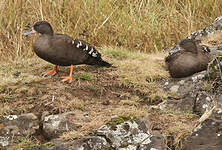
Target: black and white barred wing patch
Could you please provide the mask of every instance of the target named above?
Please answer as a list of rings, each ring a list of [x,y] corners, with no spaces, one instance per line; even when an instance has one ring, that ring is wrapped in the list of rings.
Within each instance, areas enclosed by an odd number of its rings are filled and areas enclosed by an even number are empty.
[[[77,48],[83,51],[84,51],[89,55],[96,58],[96,57],[100,57],[101,55],[96,49],[89,44],[83,41],[79,40],[72,40],[72,45],[76,47],[74,48]]]

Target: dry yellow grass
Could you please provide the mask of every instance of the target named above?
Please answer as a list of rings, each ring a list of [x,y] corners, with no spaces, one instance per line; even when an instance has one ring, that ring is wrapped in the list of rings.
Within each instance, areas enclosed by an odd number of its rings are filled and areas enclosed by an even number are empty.
[[[77,0],[73,1],[65,0],[20,0],[16,1],[6,0],[0,0],[0,60],[4,60],[22,58],[26,57],[27,58],[33,55],[31,48],[33,38],[29,38],[23,37],[24,31],[28,30],[35,21],[42,20],[46,20],[50,22],[56,32],[65,33],[77,38],[85,40],[96,46],[110,45],[115,46],[122,46],[134,51],[153,52],[159,51],[163,48],[171,46],[180,39],[188,35],[192,32],[204,27],[214,20],[218,16],[222,14],[222,4],[220,0],[214,0],[210,1],[202,0],[154,0],[150,1],[140,0],[101,0],[97,1],[87,0]]]

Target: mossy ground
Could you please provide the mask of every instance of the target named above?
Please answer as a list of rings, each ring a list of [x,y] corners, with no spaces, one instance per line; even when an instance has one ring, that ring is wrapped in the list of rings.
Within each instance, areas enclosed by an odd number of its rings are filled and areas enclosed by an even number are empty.
[[[87,114],[87,119],[82,118],[80,122],[75,122],[81,124],[81,128],[76,131],[64,134],[61,138],[66,138],[66,139],[79,137],[85,135],[109,121],[113,116],[131,117],[141,119],[146,119],[152,130],[158,130],[167,137],[170,136],[179,141],[185,137],[193,128],[193,124],[197,117],[191,114],[188,115],[183,112],[167,111],[157,110],[150,107],[156,105],[165,100],[169,96],[173,95],[167,92],[162,89],[162,84],[170,78],[164,67],[164,59],[165,53],[148,54],[137,52],[130,52],[122,48],[103,47],[100,50],[105,60],[113,64],[113,67],[107,68],[102,68],[91,66],[81,65],[75,67],[73,75],[74,79],[71,84],[61,82],[61,76],[69,75],[69,67],[59,67],[59,71],[55,77],[41,77],[42,73],[52,69],[53,65],[46,62],[37,57],[30,58],[30,59],[13,62],[2,62],[0,66],[0,101],[0,116],[11,114],[33,113],[39,116],[44,112],[51,114],[56,114],[70,111],[74,111],[79,118]],[[39,141],[34,143],[41,143],[41,138]]]

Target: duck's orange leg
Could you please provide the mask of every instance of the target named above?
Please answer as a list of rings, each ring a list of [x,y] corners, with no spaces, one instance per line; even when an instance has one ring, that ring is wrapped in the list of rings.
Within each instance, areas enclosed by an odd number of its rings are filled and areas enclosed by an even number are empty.
[[[74,67],[72,64],[70,67],[70,72],[69,76],[67,76],[61,77],[64,79],[61,81],[65,82],[68,81],[70,84],[72,81],[72,75]]]
[[[57,65],[55,65],[53,69],[53,70],[47,72],[42,75],[44,76],[52,76],[56,75],[57,71]]]

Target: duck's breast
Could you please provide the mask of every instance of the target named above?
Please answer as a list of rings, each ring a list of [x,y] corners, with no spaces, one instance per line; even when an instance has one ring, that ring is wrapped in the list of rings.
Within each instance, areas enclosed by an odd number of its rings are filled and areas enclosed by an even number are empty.
[[[41,58],[47,61],[51,62],[50,60],[53,58],[54,54],[54,52],[51,47],[50,37],[48,36],[42,35],[38,37],[35,41],[33,45],[34,52]]]

